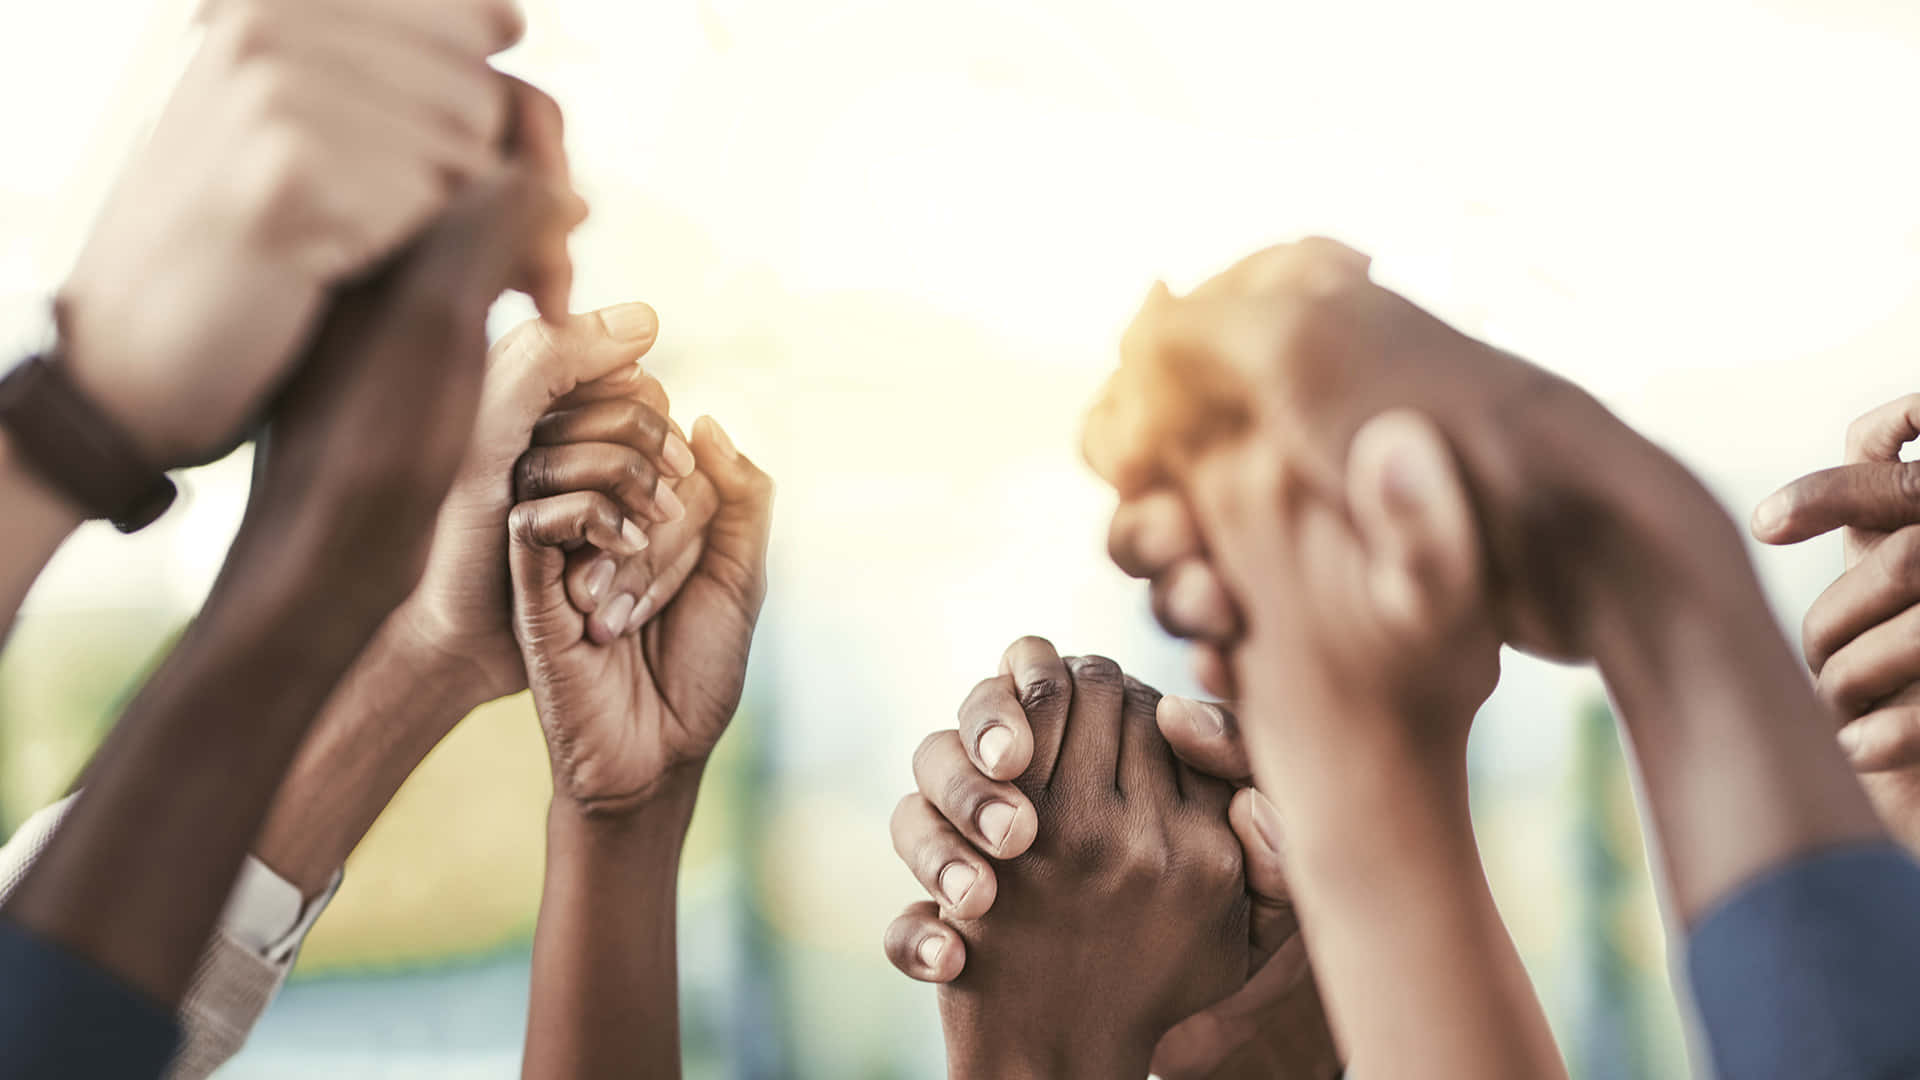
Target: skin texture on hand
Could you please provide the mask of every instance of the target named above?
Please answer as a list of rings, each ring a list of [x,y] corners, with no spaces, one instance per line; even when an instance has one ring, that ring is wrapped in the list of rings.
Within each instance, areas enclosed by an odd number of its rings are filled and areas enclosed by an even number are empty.
[[[490,351],[472,440],[434,525],[434,537],[420,584],[386,622],[332,695],[287,775],[253,853],[311,897],[323,889],[425,755],[474,707],[526,687],[525,669],[512,630],[506,550],[515,468],[535,440],[549,453],[566,452],[575,433],[591,439],[578,445],[615,468],[597,481],[648,546],[633,556],[608,555],[607,591],[675,593],[697,557],[715,502],[710,481],[693,471],[691,451],[665,420],[666,392],[633,364],[655,340],[657,321],[649,306],[632,302],[553,323],[529,322],[503,336]],[[662,524],[658,492],[640,480],[656,476],[681,510],[678,519]],[[598,425],[588,429],[557,424],[583,409]]]
[[[1756,508],[1752,530],[1763,543],[1794,544],[1840,528],[1845,572],[1813,603],[1803,622],[1803,649],[1818,692],[1838,725],[1838,742],[1883,821],[1904,846],[1920,855],[1920,649],[1913,645],[1920,623],[1920,465],[1900,461],[1902,447],[1920,435],[1920,396],[1906,396],[1863,415],[1848,428],[1842,466],[1808,475],[1781,489]]]
[[[999,889],[992,855],[1004,860],[1024,854],[1038,832],[1034,809],[1024,792],[1012,784],[1029,762],[1034,738],[1019,698],[998,678],[983,682],[960,708],[958,732],[939,733],[914,759],[918,792],[904,797],[892,817],[893,847],[934,899],[913,905],[888,928],[885,940],[889,960],[908,977],[940,984],[960,975],[967,961],[965,943],[947,919],[981,919],[990,913]],[[1242,789],[1229,807],[1229,821],[1242,849],[1250,911],[1246,986],[1176,1025],[1161,1039],[1152,1056],[1152,1073],[1166,1080],[1264,1080],[1275,1076],[1327,1080],[1339,1075],[1342,1061],[1320,1003],[1285,878],[1280,825],[1271,804]],[[1221,706],[1163,696],[1156,710],[1156,723],[1173,754],[1194,771],[1245,786],[1251,771],[1233,714]],[[1047,657],[1052,649],[1034,640],[1019,642],[1007,654]],[[981,820],[996,826],[994,837],[985,836]],[[993,766],[984,764],[983,745],[993,752]],[[1008,809],[986,811],[995,802]]]
[[[79,384],[125,426],[157,466],[200,464],[228,452],[285,376],[326,304],[329,290],[372,271],[468,186],[500,167],[510,137],[558,193],[566,187],[556,108],[530,87],[506,80],[486,60],[518,39],[522,23],[512,0],[306,0],[227,0],[205,7],[203,40],[148,140],[119,178],[56,305],[69,362]],[[567,277],[563,233],[558,246],[543,238],[522,255],[525,278],[550,316],[563,315]]]
[[[691,451],[714,505],[702,539],[665,572],[668,578],[691,567],[677,593],[591,585],[620,521],[618,505],[593,478],[607,462],[592,454],[516,469],[518,503],[509,517],[515,626],[555,776],[546,875],[534,946],[533,985],[523,1072],[528,1077],[679,1075],[675,888],[680,850],[706,761],[741,701],[753,630],[765,597],[773,483],[708,417],[692,430]],[[562,412],[551,430],[581,433],[603,422],[591,409]],[[592,602],[585,614],[575,598],[584,588]]]
[[[1484,560],[1485,606],[1502,641],[1563,659],[1596,659],[1618,703],[1644,777],[1676,903],[1689,922],[1752,877],[1803,852],[1879,836],[1870,808],[1819,724],[1820,708],[1771,625],[1771,615],[1736,528],[1694,476],[1573,386],[1519,359],[1466,337],[1368,279],[1366,258],[1331,241],[1315,240],[1259,252],[1181,300],[1157,289],[1125,341],[1122,367],[1088,422],[1087,456],[1131,504],[1165,489],[1178,494],[1209,562],[1219,554],[1192,481],[1197,465],[1240,443],[1259,442],[1274,461],[1248,463],[1273,474],[1269,492],[1336,507],[1361,427],[1383,413],[1411,409],[1438,432],[1459,471]],[[1202,666],[1213,689],[1232,689],[1216,641]],[[1238,615],[1249,603],[1230,573],[1221,573]]]
[[[1029,638],[1010,649],[999,676],[976,687],[975,698],[1022,710],[1033,745],[1026,766],[1013,783],[981,780],[943,792],[973,803],[965,814],[943,805],[942,815],[966,822],[966,835],[1001,860],[990,868],[948,846],[975,878],[965,889],[945,867],[915,862],[935,889],[961,895],[950,920],[965,964],[940,990],[951,1076],[1144,1077],[1155,1048],[1173,1026],[1245,986],[1249,970],[1249,902],[1242,872],[1241,846],[1226,818],[1234,787],[1177,762],[1155,726],[1159,695],[1098,656],[1063,660],[1043,641]],[[917,757],[916,774],[966,779],[958,731],[929,737]],[[930,797],[924,806],[902,805],[939,835]],[[937,971],[946,957],[918,953],[919,942],[914,955]]]
[[[61,831],[5,907],[8,918],[70,947],[160,1004],[177,1004],[248,846],[303,734],[348,665],[418,578],[434,516],[469,438],[481,389],[485,312],[539,232],[572,224],[545,184],[515,168],[474,189],[397,264],[341,298],[275,414],[243,525],[201,616],[133,702],[82,778],[83,790]]]

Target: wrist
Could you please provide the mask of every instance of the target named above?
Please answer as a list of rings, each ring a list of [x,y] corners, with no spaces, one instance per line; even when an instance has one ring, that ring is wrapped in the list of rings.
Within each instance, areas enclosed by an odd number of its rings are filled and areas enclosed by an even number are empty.
[[[573,786],[556,775],[550,813],[571,820],[582,830],[599,833],[616,839],[637,829],[650,835],[663,824],[678,824],[682,832],[690,822],[708,759],[702,757],[670,766],[638,792],[605,799],[589,793],[573,793]]]
[[[1060,1030],[1033,1034],[1003,1029],[984,1016],[970,997],[944,987],[940,996],[947,1046],[949,1080],[1142,1080],[1147,1077],[1154,1048],[1161,1033],[1125,1033]]]
[[[0,527],[0,551],[4,551],[4,564],[0,564],[0,638],[37,576],[64,541],[84,519],[83,512],[40,478],[36,472],[14,454],[5,429],[0,427],[0,507],[5,507],[5,524]]]
[[[419,655],[389,619],[363,651],[328,700],[292,764],[267,817],[254,854],[309,898],[323,891],[381,813],[429,753],[478,703],[454,671]]]

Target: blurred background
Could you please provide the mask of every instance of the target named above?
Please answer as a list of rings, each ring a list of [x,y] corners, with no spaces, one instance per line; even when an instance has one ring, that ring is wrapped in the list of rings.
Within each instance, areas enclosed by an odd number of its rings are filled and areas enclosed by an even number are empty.
[[[1867,0],[1630,0],[1575,6],[1504,0],[1243,3],[1239,0],[526,0],[532,32],[502,64],[553,91],[567,111],[574,171],[596,211],[576,242],[577,308],[645,298],[662,314],[654,360],[684,422],[710,410],[780,482],[772,601],[757,645],[749,699],[710,777],[683,870],[681,963],[691,1077],[935,1077],[943,1068],[933,993],[892,973],[878,947],[883,926],[918,890],[889,850],[887,814],[910,782],[909,755],[1018,634],[1045,634],[1066,651],[1103,651],[1162,689],[1192,692],[1181,651],[1152,627],[1143,592],[1104,560],[1106,494],[1077,460],[1077,425],[1136,303],[1156,278],[1183,290],[1253,248],[1316,231],[1373,252],[1380,277],[1463,327],[1579,380],[1702,472],[1738,516],[1788,477],[1836,462],[1846,421],[1907,390],[1920,333],[1919,8]],[[355,856],[290,985],[226,1076],[500,1078],[516,1075],[547,790],[543,748],[524,698],[479,711],[430,759]],[[1492,880],[1575,1071],[1583,1080],[1684,1075],[1685,1045],[1626,769],[1594,678],[1514,657],[1474,736],[1477,814]],[[204,595],[244,501],[245,455],[186,476],[181,506],[136,540],[85,530],[44,577],[0,663],[0,832],[63,792],[119,702]],[[19,7],[1,41],[0,327],[14,331],[59,282],[115,167],[156,110],[190,45],[190,0],[72,0]],[[1836,544],[1757,554],[1786,627],[1839,569]],[[505,301],[496,330],[528,313]]]

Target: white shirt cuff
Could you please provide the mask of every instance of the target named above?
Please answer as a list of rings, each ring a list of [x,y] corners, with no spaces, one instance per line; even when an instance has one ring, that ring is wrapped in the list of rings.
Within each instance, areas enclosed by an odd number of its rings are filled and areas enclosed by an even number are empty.
[[[321,894],[307,903],[299,890],[250,853],[245,859],[220,920],[221,929],[235,941],[273,963],[286,963],[296,954],[309,931],[338,888],[343,875],[337,870]]]

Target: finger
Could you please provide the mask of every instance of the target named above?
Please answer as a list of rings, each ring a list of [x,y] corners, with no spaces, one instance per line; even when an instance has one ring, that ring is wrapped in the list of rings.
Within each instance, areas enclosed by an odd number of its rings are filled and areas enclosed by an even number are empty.
[[[1838,733],[1839,745],[1856,772],[1865,774],[1908,769],[1920,764],[1920,704],[1900,704],[1874,710],[1846,724]]]
[[[692,447],[672,428],[663,405],[644,400],[655,395],[648,385],[659,386],[650,376],[640,375],[631,379],[619,379],[622,388],[617,396],[574,407],[550,411],[536,422],[530,439],[533,447],[575,443],[613,443],[625,445],[646,455],[664,476],[690,477],[696,469]],[[591,386],[597,393],[602,384],[596,383]],[[657,396],[664,399],[663,390]]]
[[[386,0],[327,0],[323,5],[340,19],[360,28],[370,36],[397,34],[462,57],[483,57],[511,46],[525,34],[525,18],[518,5],[510,0],[472,0],[454,5]],[[263,4],[258,0],[205,0],[196,11],[196,20],[209,26],[236,18],[259,18],[261,12],[273,10],[272,19],[282,18],[281,9],[295,5]],[[301,7],[321,7],[319,0],[306,0]]]
[[[557,103],[547,94],[521,80],[506,77],[509,100],[509,148],[555,189],[573,196],[580,219],[586,217],[587,207],[574,191],[564,144],[564,116]],[[520,265],[520,285],[533,300],[543,320],[557,325],[567,321],[573,273],[566,233],[548,234],[530,251]]]
[[[1768,544],[1792,544],[1814,537],[1843,526],[1887,532],[1920,521],[1920,464],[1894,461],[1847,465],[1812,473],[1793,482],[1766,498],[1754,511],[1751,527],[1756,538]]]
[[[1030,799],[1014,784],[988,779],[976,770],[960,744],[957,730],[940,731],[924,740],[914,756],[914,775],[921,795],[976,848],[997,859],[1012,859],[1026,852],[1037,834],[1037,817]]]
[[[625,517],[619,505],[599,491],[571,491],[515,505],[510,516],[510,536],[528,545],[554,549],[561,553],[587,545],[622,556],[636,555],[648,546],[648,538]]]
[[[1203,644],[1193,650],[1194,677],[1201,689],[1216,697],[1233,698],[1238,697],[1230,659],[1221,647]]]
[[[1862,633],[1920,602],[1920,526],[1907,526],[1890,535],[1829,586],[1809,608],[1802,626],[1803,648],[1811,670],[1818,675],[1835,653]]]
[[[501,399],[517,402],[538,401],[540,414],[587,384],[624,391],[639,386],[646,377],[635,365],[655,344],[659,320],[650,305],[634,302],[567,317],[558,323],[539,320],[524,322],[501,337],[492,350],[490,365],[508,374],[496,380],[502,385]],[[627,442],[626,438],[604,438],[598,441]],[[577,438],[553,441],[585,441]],[[636,424],[643,418],[629,417]]]
[[[1156,720],[1157,707],[1162,697],[1157,690],[1132,677],[1125,677],[1122,686],[1123,698],[1118,771],[1116,781],[1119,791],[1128,798],[1151,800],[1157,805],[1170,805],[1181,800],[1183,795],[1193,799],[1195,793],[1184,792],[1177,780],[1174,756],[1158,730]]]
[[[1203,556],[1204,547],[1196,525],[1182,497],[1176,490],[1161,488],[1118,504],[1111,522],[1108,541],[1110,557],[1124,573],[1136,578],[1154,578],[1181,561]]]
[[[1184,639],[1225,643],[1237,638],[1241,631],[1239,614],[1224,584],[1212,566],[1198,559],[1188,559],[1179,562],[1151,584],[1151,606],[1156,619],[1169,633]]]
[[[1299,924],[1286,877],[1283,838],[1280,819],[1271,802],[1253,788],[1247,787],[1236,792],[1228,809],[1228,819],[1243,848],[1247,885],[1251,901],[1250,940],[1257,955],[1268,955],[1298,933]]]
[[[1312,976],[1304,939],[1296,936],[1268,960],[1240,990],[1216,1005],[1175,1025],[1163,1036],[1152,1054],[1151,1074],[1164,1080],[1214,1080],[1240,1050],[1262,1035],[1263,1030],[1288,1021],[1278,1015],[1299,996],[1311,992],[1302,984]],[[1317,1061],[1299,1075],[1321,1075]],[[1324,1029],[1324,1018],[1317,1024]]]
[[[1843,723],[1862,715],[1879,702],[1920,679],[1920,648],[1914,644],[1920,640],[1920,607],[1914,607],[1866,631],[1835,653],[1824,665],[1816,681],[1817,692]]]
[[[337,97],[353,97],[385,112],[416,114],[498,157],[509,101],[498,74],[479,53],[422,47],[419,40],[404,34],[369,33],[365,25],[338,18],[338,13],[318,4],[286,4],[272,16],[222,25],[215,33],[235,35],[231,46],[248,55],[269,52],[277,56],[296,57],[329,76],[322,84],[335,88]]]
[[[885,934],[884,947],[889,961],[902,973],[919,981],[938,983],[950,982],[960,974],[965,964],[965,944],[955,930],[940,920],[937,907],[930,901],[923,901],[912,905],[891,923]]]
[[[1125,692],[1122,671],[1116,662],[1100,655],[1067,658],[1066,664],[1073,680],[1073,692],[1061,747],[1047,790],[1058,790],[1065,786],[1079,792],[1100,793],[1112,792],[1117,784]]]
[[[637,557],[621,560],[607,593],[613,606],[594,613],[588,620],[589,636],[597,642],[610,641],[619,636],[638,632],[670,604],[704,557],[706,529],[716,511],[717,500],[710,485],[698,474],[681,484],[688,497],[688,515],[681,521],[657,527],[647,550]],[[626,606],[626,598],[634,600],[630,611]]]
[[[1044,638],[1029,636],[1016,641],[1002,654],[1000,673],[1011,677],[1032,741],[1031,760],[1021,776],[1022,783],[1031,790],[1042,790],[1050,781],[1059,756],[1073,691],[1073,683],[1065,664],[1051,643]]]
[[[1872,410],[1855,420],[1846,431],[1844,462],[1848,464],[1898,461],[1903,447],[1920,436],[1920,394],[1910,394]]]
[[[997,881],[990,863],[921,795],[909,794],[897,806],[889,824],[895,852],[909,866],[918,881],[942,907],[943,917],[960,920],[978,919],[988,912],[996,895]]]
[[[971,758],[985,776],[1010,782],[1020,777],[1031,764],[1033,756],[1033,736],[1011,675],[999,675],[976,684],[962,704],[958,714],[959,732]]]
[[[630,447],[607,443],[578,443],[555,446],[533,447],[521,455],[515,466],[516,500],[527,501],[576,490],[597,490],[615,499],[635,523],[664,523],[681,519],[685,511],[671,485],[661,483],[655,464]]]
[[[712,484],[719,504],[709,525],[698,573],[722,585],[739,598],[750,615],[756,616],[764,602],[767,584],[766,560],[769,541],[774,487],[772,479],[736,448],[716,420],[705,416],[695,423],[691,447],[699,469]]]
[[[1237,784],[1247,783],[1253,773],[1236,716],[1223,705],[1168,695],[1160,700],[1156,716],[1158,729],[1178,759],[1198,772]]]
[[[508,560],[517,633],[524,647],[533,641],[566,646],[587,637],[586,618],[569,603],[563,579],[567,547],[588,535],[605,535],[611,516],[614,530],[626,523],[606,496],[583,492],[515,505],[508,517]]]
[[[1348,502],[1355,530],[1366,550],[1368,586],[1374,608],[1383,622],[1395,631],[1425,639],[1447,627],[1480,602],[1479,575],[1481,563],[1477,526],[1463,480],[1444,436],[1431,420],[1413,410],[1394,410],[1372,417],[1353,437],[1348,458]]]
[[[687,509],[683,519],[651,529],[648,547],[639,556],[622,559],[588,546],[569,553],[567,584],[570,601],[584,614],[595,615],[600,605],[623,594],[636,598],[630,619],[618,629],[597,619],[589,619],[590,636],[600,643],[641,627],[670,600],[689,575],[703,550],[704,533],[718,505],[710,481],[698,473],[676,484],[676,490]]]

